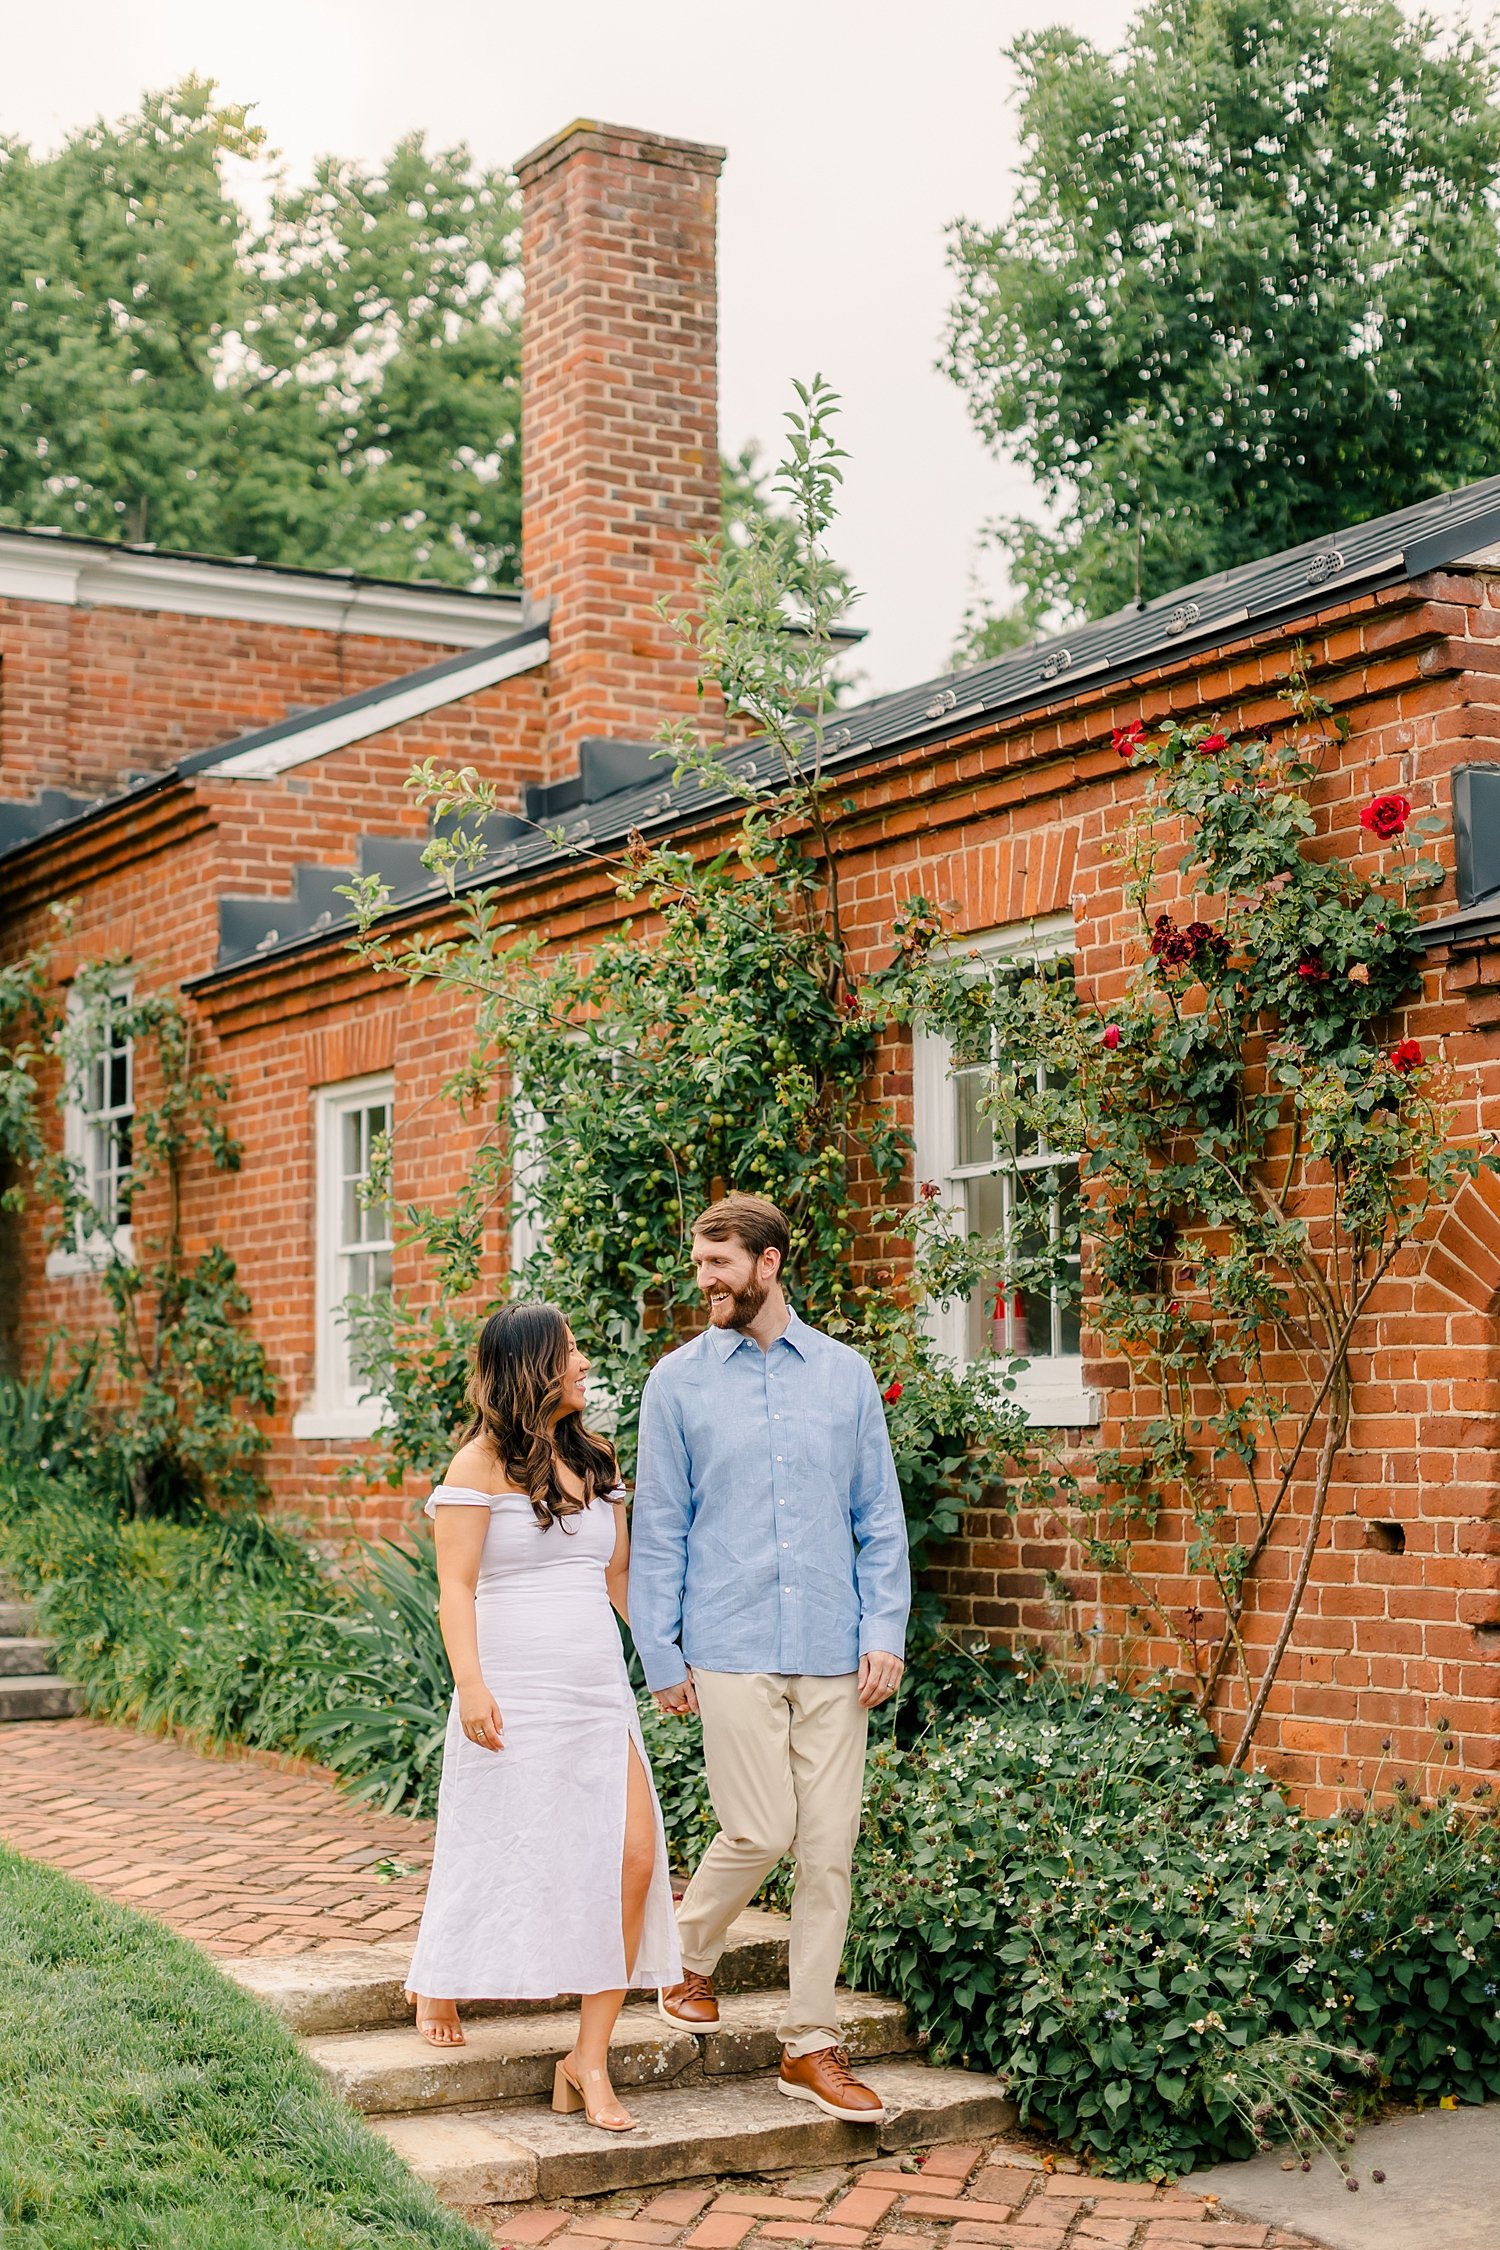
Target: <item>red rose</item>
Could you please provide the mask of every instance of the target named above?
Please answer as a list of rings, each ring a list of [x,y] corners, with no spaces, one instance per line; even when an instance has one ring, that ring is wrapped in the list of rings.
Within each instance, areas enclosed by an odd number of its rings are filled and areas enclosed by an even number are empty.
[[[1408,799],[1400,793],[1389,793],[1375,796],[1360,812],[1360,826],[1383,840],[1389,840],[1403,833],[1409,820],[1412,808]]]
[[[1123,728],[1117,727],[1112,730],[1112,748],[1123,758],[1129,759],[1140,745],[1144,734],[1143,721],[1137,720]]]
[[[885,1390],[882,1395],[886,1403],[893,1404],[899,1399],[903,1391],[903,1384],[898,1380],[894,1380]]]
[[[845,1011],[852,1014],[858,1012],[860,1008],[860,998],[854,991],[846,991],[843,997],[843,1004]]]
[[[1297,971],[1298,977],[1308,981],[1327,981],[1329,973],[1317,953],[1313,953],[1298,963]]]
[[[922,1200],[929,1201],[937,1199],[941,1193],[940,1185],[932,1181],[923,1181],[919,1187],[919,1195]]]
[[[1199,753],[1205,755],[1217,753],[1228,747],[1228,738],[1220,732],[1213,732],[1201,739],[1197,746]]]
[[[1102,1044],[1106,1049],[1113,1050],[1117,1048],[1120,1042],[1121,1034],[1119,1025],[1111,1023],[1105,1027],[1102,1036]]]
[[[1422,1066],[1423,1057],[1421,1046],[1414,1038],[1404,1038],[1392,1049],[1388,1058],[1391,1067],[1403,1076]]]

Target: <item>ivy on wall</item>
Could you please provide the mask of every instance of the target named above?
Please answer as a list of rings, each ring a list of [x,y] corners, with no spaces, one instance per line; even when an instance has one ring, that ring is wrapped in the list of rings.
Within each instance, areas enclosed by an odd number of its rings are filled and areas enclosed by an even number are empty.
[[[405,1228],[424,1251],[436,1294],[372,1301],[355,1316],[368,1377],[392,1402],[385,1466],[431,1472],[444,1464],[462,1411],[466,1341],[494,1283],[496,1239],[517,1219],[535,1246],[503,1286],[560,1302],[590,1354],[628,1463],[641,1387],[657,1356],[703,1321],[689,1250],[693,1217],[726,1188],[768,1195],[786,1211],[792,1228],[791,1290],[803,1316],[867,1353],[883,1388],[918,1561],[1025,1449],[1025,1420],[1002,1392],[967,1385],[933,1353],[919,1318],[919,1290],[897,1273],[891,1238],[906,1227],[908,1141],[871,1085],[886,1008],[868,1004],[851,971],[831,832],[841,808],[823,766],[848,587],[823,547],[840,477],[832,392],[818,381],[800,390],[776,487],[785,514],[735,548],[706,547],[696,615],[678,623],[723,702],[730,741],[753,729],[766,749],[752,774],[684,725],[664,735],[663,768],[713,781],[738,802],[732,835],[713,852],[635,838],[608,867],[623,919],[585,949],[556,950],[504,926],[494,894],[465,894],[457,933],[382,938],[379,883],[353,886],[367,961],[460,999],[472,1015],[472,1049],[445,1091],[475,1121],[477,1145],[463,1189],[443,1204],[407,1203]],[[495,784],[427,763],[410,784],[445,824],[428,860],[452,881],[482,860],[484,816],[508,808]]]
[[[4,1166],[3,1207],[13,1215],[35,1202],[45,1214],[47,1246],[70,1252],[98,1284],[104,1317],[59,1334],[86,1386],[100,1430],[100,1465],[135,1517],[177,1513],[200,1500],[252,1502],[262,1490],[257,1463],[268,1442],[255,1417],[272,1409],[276,1396],[265,1351],[246,1326],[251,1306],[231,1255],[215,1240],[194,1254],[184,1238],[184,1193],[191,1171],[202,1162],[223,1173],[238,1170],[241,1150],[223,1120],[229,1082],[200,1064],[191,1014],[174,992],[140,987],[122,955],[83,961],[63,993],[52,948],[44,946],[0,972],[0,1159]],[[46,1124],[48,1072],[58,1074],[57,1108],[83,1105],[91,1071],[111,1045],[131,1055],[135,1098],[105,1207],[86,1161]],[[154,1221],[149,1229],[135,1223],[143,1207]]]

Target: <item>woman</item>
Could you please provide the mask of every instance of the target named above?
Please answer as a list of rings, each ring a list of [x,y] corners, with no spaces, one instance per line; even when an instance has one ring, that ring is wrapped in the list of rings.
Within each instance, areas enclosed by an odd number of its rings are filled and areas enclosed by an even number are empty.
[[[474,1416],[446,1477],[425,1505],[434,1525],[440,1589],[439,1618],[456,1685],[445,1748],[433,1869],[408,1984],[421,2034],[436,2046],[463,2044],[456,1998],[582,1996],[577,2040],[555,2071],[553,2106],[614,2132],[633,2126],[609,2084],[608,2043],[628,1987],[655,1988],[681,1976],[662,1825],[610,1604],[625,1619],[629,1539],[614,1449],[581,1421],[588,1363],[556,1307],[519,1303],[485,1322],[469,1393]]]

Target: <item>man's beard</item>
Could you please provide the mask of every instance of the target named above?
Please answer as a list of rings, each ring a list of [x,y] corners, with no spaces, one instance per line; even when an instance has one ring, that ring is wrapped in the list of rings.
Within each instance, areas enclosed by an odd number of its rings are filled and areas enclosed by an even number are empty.
[[[719,1308],[710,1300],[710,1314],[715,1323],[739,1331],[748,1331],[766,1301],[767,1291],[753,1276],[742,1289],[728,1291],[732,1303],[727,1318],[723,1317]]]

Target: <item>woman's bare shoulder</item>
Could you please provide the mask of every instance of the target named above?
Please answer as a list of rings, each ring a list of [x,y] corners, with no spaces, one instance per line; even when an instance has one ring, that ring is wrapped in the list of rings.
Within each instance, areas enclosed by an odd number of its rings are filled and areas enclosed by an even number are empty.
[[[495,1495],[514,1489],[512,1483],[497,1460],[492,1445],[482,1436],[461,1446],[450,1463],[443,1481],[447,1484]]]

